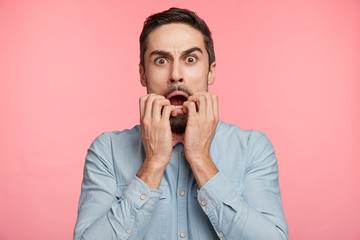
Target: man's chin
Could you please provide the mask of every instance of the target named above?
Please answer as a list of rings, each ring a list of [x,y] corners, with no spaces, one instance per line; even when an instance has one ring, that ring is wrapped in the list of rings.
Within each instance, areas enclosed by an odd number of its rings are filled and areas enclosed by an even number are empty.
[[[187,121],[187,114],[179,114],[174,117],[172,117],[171,115],[170,120],[171,131],[175,133],[181,134],[185,132]]]

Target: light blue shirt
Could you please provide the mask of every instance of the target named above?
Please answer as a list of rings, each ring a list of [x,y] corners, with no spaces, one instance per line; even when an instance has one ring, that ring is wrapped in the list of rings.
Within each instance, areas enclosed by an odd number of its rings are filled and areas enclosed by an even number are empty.
[[[265,135],[257,131],[249,130],[245,131],[236,126],[219,121],[210,151],[211,156],[219,172],[208,181],[200,190],[184,154],[184,147],[180,143],[174,146],[170,161],[163,176],[159,189],[149,189],[145,183],[136,176],[143,162],[145,155],[141,139],[139,124],[130,130],[105,133],[95,139],[88,151],[85,164],[78,214],[74,235],[74,240],[85,239],[107,240],[111,239],[132,240],[171,240],[175,239],[206,240],[216,239],[231,240],[267,240],[288,239],[288,230],[283,210],[278,179],[278,171],[277,160],[271,143]]]

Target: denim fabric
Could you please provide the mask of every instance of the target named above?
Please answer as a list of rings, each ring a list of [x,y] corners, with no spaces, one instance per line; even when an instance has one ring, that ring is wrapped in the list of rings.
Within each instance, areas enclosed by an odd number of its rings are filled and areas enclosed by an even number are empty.
[[[140,126],[135,126],[133,129],[102,134],[93,142],[88,151],[85,164],[78,214],[74,235],[74,240],[85,239],[159,240],[184,239],[204,240],[219,239],[237,240],[288,239],[288,230],[283,211],[278,178],[278,170],[277,161],[272,144],[264,134],[253,130],[242,130],[238,127],[219,121],[210,151],[211,156],[219,172],[213,177],[199,190],[190,167],[185,157],[183,144],[179,143],[173,147],[172,155],[161,182],[159,189],[150,189],[136,175],[142,164],[145,156],[140,134]]]

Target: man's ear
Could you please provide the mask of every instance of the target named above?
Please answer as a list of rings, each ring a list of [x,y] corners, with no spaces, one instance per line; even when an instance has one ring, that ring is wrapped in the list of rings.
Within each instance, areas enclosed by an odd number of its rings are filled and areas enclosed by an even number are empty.
[[[215,61],[211,63],[208,75],[208,85],[212,85],[214,83],[216,76],[216,63]]]
[[[142,65],[140,63],[139,65],[139,69],[140,81],[142,86],[145,87],[147,86],[146,81],[145,71]]]

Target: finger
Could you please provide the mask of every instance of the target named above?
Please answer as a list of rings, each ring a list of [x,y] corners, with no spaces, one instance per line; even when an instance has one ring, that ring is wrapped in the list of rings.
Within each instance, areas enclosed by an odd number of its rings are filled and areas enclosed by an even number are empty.
[[[213,105],[213,110],[217,121],[219,121],[219,112],[218,103],[218,99],[217,95],[213,94],[211,96],[213,100],[212,99]]]
[[[176,107],[172,105],[165,105],[163,108],[162,115],[161,117],[162,121],[169,121],[170,117],[170,115]]]
[[[215,115],[213,111],[214,110],[213,107],[213,100],[210,93],[206,92],[206,94],[204,94],[204,95],[206,99],[207,115],[207,116],[209,115],[213,116]]]
[[[177,116],[178,112],[177,113],[176,108],[174,105],[174,108],[171,112],[171,116],[173,117]],[[185,114],[184,110],[183,111]]]
[[[152,109],[153,101],[158,98],[159,98],[159,95],[151,94],[149,94],[146,100],[144,113],[143,120],[144,118],[151,119],[152,117]]]
[[[188,108],[187,107],[190,102],[191,101],[187,101],[183,102],[183,108],[182,109],[184,114],[188,113]]]
[[[192,117],[196,116],[197,112],[196,111],[196,106],[195,102],[191,101],[187,101],[183,103],[183,110],[186,110],[183,112],[188,114],[188,117]]]
[[[199,111],[197,111],[200,116],[205,117],[207,113],[207,105],[206,98],[203,93],[199,93],[199,92],[195,94],[188,98],[188,102],[189,101],[196,103],[197,109]]]
[[[174,110],[172,110],[170,114],[171,114],[172,117],[176,117],[177,115],[177,111],[173,111],[177,108],[174,108]],[[185,113],[185,112],[184,111],[184,113]]]
[[[145,110],[146,98],[147,100],[148,95],[144,96],[143,96],[139,98],[139,103],[140,119],[142,119],[143,118]]]
[[[157,121],[161,119],[162,112],[163,106],[170,105],[170,101],[167,99],[163,98],[157,98],[153,100],[152,111],[152,118]]]

